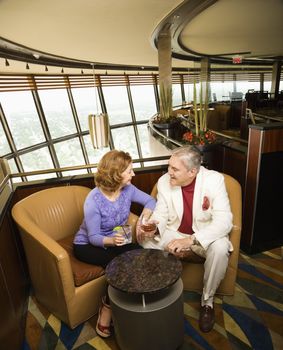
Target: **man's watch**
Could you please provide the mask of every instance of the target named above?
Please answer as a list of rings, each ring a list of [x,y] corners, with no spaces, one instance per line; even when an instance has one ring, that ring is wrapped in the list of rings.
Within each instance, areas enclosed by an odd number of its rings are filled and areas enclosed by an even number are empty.
[[[198,245],[199,243],[195,236],[193,234],[193,245]]]

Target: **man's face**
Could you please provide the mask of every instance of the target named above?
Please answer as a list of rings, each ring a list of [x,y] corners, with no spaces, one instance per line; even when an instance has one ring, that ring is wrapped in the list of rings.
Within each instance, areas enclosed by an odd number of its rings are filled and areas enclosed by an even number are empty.
[[[193,181],[196,176],[197,172],[195,168],[188,170],[187,169],[184,165],[182,160],[178,157],[173,155],[169,160],[168,171],[168,173],[170,177],[170,182],[171,186],[184,186],[188,185]]]

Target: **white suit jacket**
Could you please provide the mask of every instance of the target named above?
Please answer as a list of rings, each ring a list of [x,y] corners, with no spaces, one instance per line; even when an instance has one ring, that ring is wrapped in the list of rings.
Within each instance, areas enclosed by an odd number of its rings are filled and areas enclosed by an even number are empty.
[[[232,228],[232,215],[223,175],[218,172],[207,169],[201,166],[196,178],[193,200],[193,222],[192,227],[196,238],[205,250],[214,241],[220,238],[228,238],[228,235]],[[189,237],[179,232],[178,231],[183,215],[183,200],[181,186],[171,186],[169,182],[170,178],[167,172],[158,181],[157,187],[158,191],[156,208],[153,213],[152,218],[159,221],[158,227],[160,234],[160,239],[152,239],[144,241],[142,245],[146,248],[164,249],[167,244],[173,239],[178,238]],[[234,250],[229,240],[229,251]]]

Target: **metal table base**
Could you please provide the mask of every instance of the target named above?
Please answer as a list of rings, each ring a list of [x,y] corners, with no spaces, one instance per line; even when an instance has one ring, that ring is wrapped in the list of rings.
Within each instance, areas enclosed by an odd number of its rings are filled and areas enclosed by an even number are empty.
[[[183,289],[183,284],[180,278],[175,284],[161,291],[151,294],[131,294],[119,291],[111,286],[108,287],[116,338],[118,344],[122,350],[175,350],[183,343],[184,335]]]

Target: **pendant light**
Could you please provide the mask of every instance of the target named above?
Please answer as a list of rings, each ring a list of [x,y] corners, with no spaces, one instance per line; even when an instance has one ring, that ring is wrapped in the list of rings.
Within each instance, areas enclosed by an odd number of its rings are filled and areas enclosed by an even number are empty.
[[[95,81],[95,74],[94,65],[92,65],[93,73],[93,77],[95,92],[97,110],[97,114],[89,114],[88,118],[89,128],[90,135],[93,147],[97,149],[110,146],[109,145],[109,136],[110,132],[109,121],[108,115],[105,113],[99,113],[98,110],[98,95],[96,86]]]

